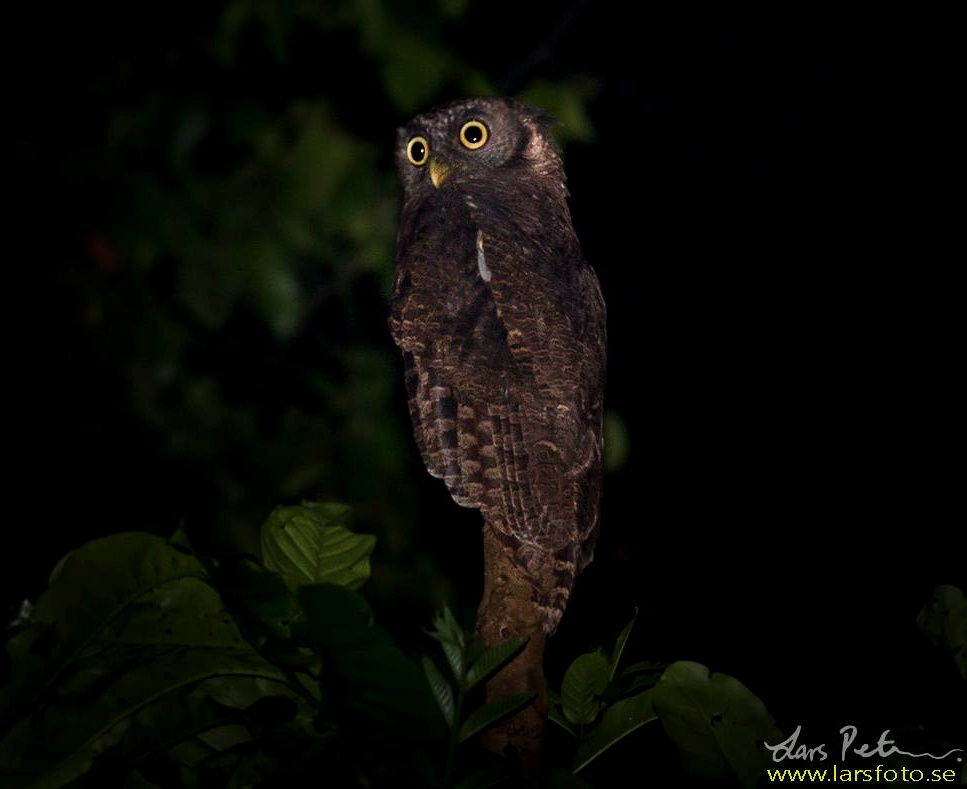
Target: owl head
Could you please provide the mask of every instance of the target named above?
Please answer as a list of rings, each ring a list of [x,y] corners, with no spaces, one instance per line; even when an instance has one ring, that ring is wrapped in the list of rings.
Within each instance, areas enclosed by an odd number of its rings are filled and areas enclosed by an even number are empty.
[[[549,134],[550,118],[540,110],[528,107],[507,97],[459,100],[419,115],[397,131],[396,161],[407,197],[423,194],[429,196],[457,190],[469,195],[496,190],[501,192],[526,190],[530,180],[541,185],[539,192],[546,196],[547,188],[564,195],[564,175],[559,153]]]

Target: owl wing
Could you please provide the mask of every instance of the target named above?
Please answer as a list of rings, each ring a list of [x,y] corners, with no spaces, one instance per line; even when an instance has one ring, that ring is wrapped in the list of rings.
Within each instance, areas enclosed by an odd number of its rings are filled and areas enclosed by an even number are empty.
[[[534,384],[540,409],[527,408],[522,424],[522,457],[516,467],[527,472],[519,482],[523,496],[532,506],[515,509],[510,528],[522,534],[536,536],[538,542],[576,564],[579,571],[590,561],[598,530],[601,484],[603,395],[606,358],[606,312],[597,277],[587,264],[568,224],[555,235],[566,242],[550,254],[540,249],[522,250],[515,245],[492,244],[487,259],[492,261],[493,276],[489,285],[495,309],[506,331],[508,348],[519,370]]]
[[[492,295],[474,270],[469,277],[450,262],[445,269],[461,276],[432,278],[426,272],[432,269],[417,251],[412,256],[403,251],[393,292],[390,325],[395,342],[402,348],[408,405],[416,443],[429,474],[444,480],[454,500],[460,505],[488,510],[484,471],[493,461],[495,441],[491,433],[488,404],[506,401],[515,363],[509,349],[506,331],[498,317]]]
[[[484,280],[477,259],[467,262],[464,254],[448,270],[459,274],[452,289],[441,276],[431,290],[415,286],[411,278],[427,266],[399,267],[390,322],[394,337],[403,350],[409,409],[418,446],[429,473],[444,480],[458,505],[480,508],[506,537],[547,550],[572,549],[579,568],[588,562],[597,527],[601,450],[601,407],[605,352],[604,307],[596,277],[574,248],[558,271],[541,270],[539,262],[519,248],[491,244],[487,250],[489,280]]]

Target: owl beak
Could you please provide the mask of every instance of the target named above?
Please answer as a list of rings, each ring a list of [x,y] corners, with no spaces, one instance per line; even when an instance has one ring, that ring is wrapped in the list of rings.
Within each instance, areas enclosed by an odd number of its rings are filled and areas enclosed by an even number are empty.
[[[449,168],[440,160],[432,157],[429,163],[429,172],[431,181],[435,188],[439,188],[441,184],[445,181],[449,173]]]

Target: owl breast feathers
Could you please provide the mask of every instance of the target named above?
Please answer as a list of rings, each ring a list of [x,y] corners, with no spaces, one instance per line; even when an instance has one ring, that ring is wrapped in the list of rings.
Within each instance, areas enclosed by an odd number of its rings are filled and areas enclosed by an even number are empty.
[[[548,135],[547,117],[508,99],[476,99],[453,103],[421,115],[399,130],[396,156],[404,189],[390,321],[392,336],[403,352],[406,385],[415,438],[428,472],[444,481],[457,504],[478,509],[531,581],[547,632],[555,630],[578,572],[590,561],[598,530],[602,455],[602,402],[606,360],[605,307],[595,273],[585,262],[571,222],[560,155]]]

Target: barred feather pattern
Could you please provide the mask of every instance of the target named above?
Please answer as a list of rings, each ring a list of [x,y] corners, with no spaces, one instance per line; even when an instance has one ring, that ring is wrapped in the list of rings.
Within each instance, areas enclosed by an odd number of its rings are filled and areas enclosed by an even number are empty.
[[[404,377],[416,443],[429,473],[443,480],[456,504],[478,509],[531,586],[545,632],[552,633],[560,621],[577,574],[590,562],[599,528],[602,452],[602,406],[606,350],[604,304],[595,274],[585,262],[570,220],[560,160],[540,119],[508,100],[477,100],[448,106],[401,128],[397,156],[404,188],[390,320],[393,337],[403,352]],[[415,134],[428,141],[429,155],[444,163],[447,181],[431,184],[426,167],[416,168],[406,157],[407,142]],[[474,155],[450,143],[466,117],[482,118],[491,132],[488,144]]]
[[[533,587],[533,600],[540,610],[545,632],[555,632],[578,574],[591,560],[598,531],[601,464],[600,428],[589,432],[582,461],[575,466],[566,466],[556,443],[550,438],[554,430],[542,420],[527,420],[519,403],[476,403],[464,401],[442,377],[440,371],[415,354],[405,352],[404,369],[410,412],[418,447],[430,474],[443,480],[456,504],[481,510],[485,520],[509,549]]]

